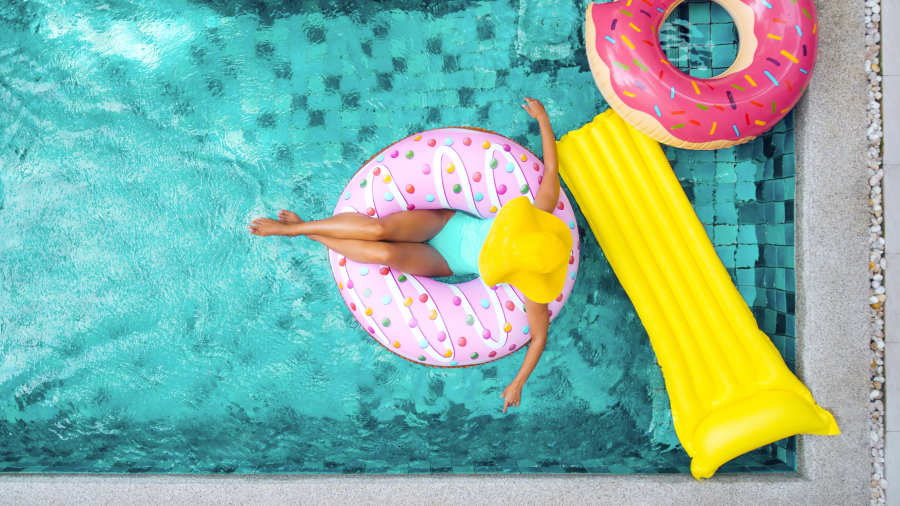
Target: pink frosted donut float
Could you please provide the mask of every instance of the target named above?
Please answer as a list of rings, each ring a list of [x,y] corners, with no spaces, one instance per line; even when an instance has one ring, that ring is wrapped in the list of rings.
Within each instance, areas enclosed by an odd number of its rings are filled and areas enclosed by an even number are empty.
[[[807,87],[816,61],[818,42],[816,9],[812,0],[715,0],[732,18],[738,31],[740,44],[735,63],[721,75],[707,79],[691,77],[671,65],[660,47],[658,31],[665,19],[683,0],[619,0],[611,3],[589,5],[586,15],[585,37],[589,62],[595,79],[605,99],[618,114],[640,131],[661,143],[688,149],[718,149],[749,141],[771,128],[793,108]]]
[[[357,263],[329,250],[329,260],[339,289],[350,311],[369,334],[389,350],[411,361],[437,367],[465,367],[493,361],[522,348],[531,338],[524,308],[524,296],[509,284],[488,287],[480,277],[461,284],[448,284],[426,277],[411,275],[385,266]],[[524,195],[532,201],[542,178],[544,166],[534,154],[511,140],[491,132],[465,128],[443,128],[412,135],[386,148],[362,166],[342,193],[334,213],[354,212],[376,217],[417,209],[456,209],[484,218],[491,218],[511,199]],[[570,226],[574,245],[563,290],[549,305],[551,321],[556,317],[567,298],[575,281],[580,257],[579,234],[573,209],[563,190],[554,214]]]

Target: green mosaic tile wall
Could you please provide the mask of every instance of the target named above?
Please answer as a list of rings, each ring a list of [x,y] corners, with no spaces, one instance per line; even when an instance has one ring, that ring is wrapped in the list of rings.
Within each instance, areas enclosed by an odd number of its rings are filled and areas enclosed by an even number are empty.
[[[742,145],[714,151],[690,151],[666,147],[667,156],[715,247],[718,254],[754,315],[761,329],[771,338],[791,371],[796,372],[794,226],[795,167],[793,111],[761,137]],[[712,2],[690,0],[676,7],[661,30],[661,45],[672,63],[695,77],[708,78],[722,73],[733,63],[737,53],[738,37],[732,20],[722,7]],[[772,444],[772,454],[792,469],[796,469],[796,436]]]
[[[726,268],[756,317],[761,329],[771,337],[790,368],[794,371],[795,345],[794,200],[795,192],[793,138],[793,117],[792,113],[763,136],[749,143],[732,148],[714,151],[686,151],[667,148],[665,152]]]

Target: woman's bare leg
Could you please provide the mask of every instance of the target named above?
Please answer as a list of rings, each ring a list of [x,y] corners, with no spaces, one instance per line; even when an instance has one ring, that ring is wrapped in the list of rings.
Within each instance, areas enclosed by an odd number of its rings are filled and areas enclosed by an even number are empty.
[[[397,213],[383,217],[373,218],[366,215],[354,213],[343,213],[320,220],[304,221],[289,211],[280,211],[279,221],[263,218],[254,219],[250,227],[250,232],[260,236],[277,235],[284,236],[317,235],[340,239],[351,239],[369,241],[412,242],[425,242],[436,236],[456,211],[443,210],[416,210]],[[289,215],[292,219],[286,220],[281,217]]]
[[[369,241],[348,239],[338,239],[326,236],[310,235],[306,237],[321,243],[330,249],[349,259],[360,263],[385,265],[412,275],[434,277],[451,276],[452,272],[443,257],[434,247],[422,243]]]
[[[394,243],[347,239],[338,239],[323,235],[312,234],[307,237],[320,243],[340,254],[354,261],[361,263],[371,263],[385,265],[411,274],[432,277],[448,276],[453,275],[443,257],[435,248],[427,244],[402,242]],[[279,212],[279,222],[288,225],[304,222],[294,212],[284,210]]]

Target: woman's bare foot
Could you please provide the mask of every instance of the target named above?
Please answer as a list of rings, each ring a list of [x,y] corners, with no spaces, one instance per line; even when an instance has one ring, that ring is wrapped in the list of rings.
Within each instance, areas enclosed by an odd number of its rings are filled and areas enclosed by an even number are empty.
[[[284,223],[267,218],[258,218],[253,220],[249,226],[249,229],[252,234],[262,236],[268,236],[273,235],[286,236],[290,235],[288,229],[288,223]]]
[[[278,214],[279,221],[286,224],[297,223],[305,223],[296,213],[286,210],[281,210]]]

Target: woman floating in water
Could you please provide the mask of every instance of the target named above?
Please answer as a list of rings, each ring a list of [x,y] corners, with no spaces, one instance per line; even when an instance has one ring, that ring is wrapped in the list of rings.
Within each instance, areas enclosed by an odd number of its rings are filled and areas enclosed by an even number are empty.
[[[526,297],[525,306],[532,341],[517,376],[503,391],[504,413],[509,406],[518,406],[524,384],[538,362],[545,347],[550,317],[547,304],[563,290],[573,239],[568,226],[551,214],[559,201],[560,188],[555,138],[544,106],[536,99],[526,98],[522,106],[540,125],[544,155],[544,175],[533,204],[523,197],[511,201],[501,208],[494,218],[482,219],[452,209],[412,210],[376,218],[356,213],[341,213],[322,220],[304,221],[294,212],[281,210],[277,219],[257,218],[249,225],[250,233],[261,236],[306,236],[353,261],[365,264],[379,264],[414,275],[430,277],[479,274],[488,286],[509,282]]]

